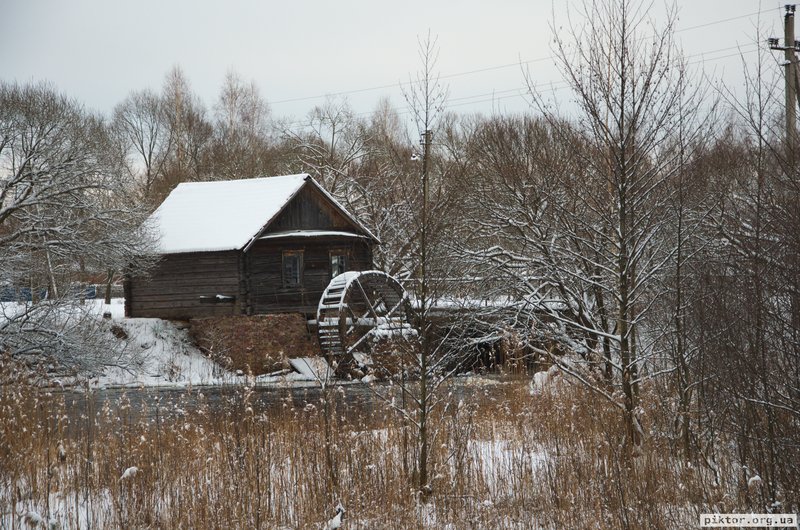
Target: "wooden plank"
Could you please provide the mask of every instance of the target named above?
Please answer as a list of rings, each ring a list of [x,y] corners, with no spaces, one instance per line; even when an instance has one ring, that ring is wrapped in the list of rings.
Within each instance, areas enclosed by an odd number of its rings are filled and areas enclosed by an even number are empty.
[[[224,310],[220,308],[208,307],[181,307],[177,308],[148,308],[139,310],[140,314],[139,317],[146,318],[183,319],[203,317],[224,316],[235,314],[229,307]]]
[[[175,283],[161,282],[154,284],[141,284],[133,285],[131,288],[137,292],[143,291],[152,292],[189,292],[219,290],[237,290],[238,286],[238,280],[231,280],[223,282],[215,282],[211,280],[205,279],[196,283],[183,283],[177,284]]]
[[[357,229],[347,218],[340,214],[322,194],[311,186],[305,186],[295,198],[268,227],[267,233],[300,229],[344,229],[348,228]]]
[[[151,304],[167,302],[172,302],[184,304],[192,304],[209,303],[205,301],[201,302],[202,297],[210,298],[222,293],[210,294],[206,293],[197,295],[193,294],[169,295],[159,295],[137,296],[132,303],[141,307],[145,304]],[[225,296],[236,296],[235,293]],[[232,302],[219,302],[231,304]]]
[[[207,293],[218,294],[223,294],[233,292],[234,294],[238,293],[238,282],[232,282],[225,284],[213,284],[209,282],[208,284],[194,285],[185,285],[179,286],[167,284],[159,285],[139,285],[132,288],[134,296],[139,296],[149,294],[159,295],[172,293],[177,294]]]
[[[163,309],[181,308],[202,311],[213,311],[220,314],[236,314],[236,303],[221,303],[217,304],[195,303],[187,301],[166,300],[162,301],[139,301],[132,304],[133,311],[145,311]]]

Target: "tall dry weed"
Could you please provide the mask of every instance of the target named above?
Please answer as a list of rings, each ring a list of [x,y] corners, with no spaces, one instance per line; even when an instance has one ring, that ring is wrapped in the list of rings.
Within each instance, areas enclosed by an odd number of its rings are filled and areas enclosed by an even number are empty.
[[[260,407],[251,388],[226,392],[224,402],[210,400],[200,390],[188,391],[177,400],[154,398],[143,404],[133,394],[76,409],[70,394],[10,384],[0,391],[0,529],[20,528],[27,513],[52,519],[59,528],[320,528],[333,514],[337,501],[346,506],[346,528],[672,528],[695,524],[699,512],[736,508],[742,494],[731,480],[718,483],[713,473],[672,456],[660,407],[644,408],[651,435],[640,455],[629,455],[621,437],[625,431],[617,412],[582,387],[562,386],[559,391],[531,394],[526,379],[463,390],[463,383],[439,413],[437,434],[432,444],[433,494],[425,504],[414,493],[405,447],[402,423],[391,409],[378,402],[352,407],[348,389],[334,389],[306,400],[290,393],[278,406]],[[644,390],[644,403],[658,402]]]

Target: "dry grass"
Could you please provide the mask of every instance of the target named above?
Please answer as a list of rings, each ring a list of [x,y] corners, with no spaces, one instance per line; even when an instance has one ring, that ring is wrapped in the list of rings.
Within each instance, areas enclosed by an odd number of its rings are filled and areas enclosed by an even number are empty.
[[[666,442],[657,435],[660,423],[655,407],[644,414],[654,431],[641,456],[629,458],[620,444],[621,423],[617,413],[582,388],[531,396],[524,381],[461,390],[439,411],[433,448],[434,492],[426,504],[412,491],[413,450],[395,411],[379,406],[349,408],[347,388],[328,391],[327,402],[286,403],[261,414],[253,405],[253,394],[245,388],[233,393],[222,413],[197,392],[185,394],[183,403],[135,409],[123,399],[113,409],[109,404],[81,415],[70,414],[64,396],[7,384],[0,392],[0,528],[19,528],[28,511],[53,518],[61,528],[320,528],[333,514],[337,500],[346,507],[346,528],[669,528],[696,526],[700,511],[734,511],[742,493],[726,480],[725,463],[720,486],[707,470],[689,466],[671,457]],[[330,434],[326,441],[324,409],[337,410],[328,416]],[[120,479],[132,465],[139,469],[133,477]]]

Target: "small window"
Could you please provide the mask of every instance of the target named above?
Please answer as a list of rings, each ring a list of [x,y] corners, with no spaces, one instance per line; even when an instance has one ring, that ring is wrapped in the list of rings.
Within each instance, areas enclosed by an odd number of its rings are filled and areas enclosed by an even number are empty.
[[[334,251],[330,253],[331,271],[331,279],[347,271],[347,255],[340,251]]]
[[[302,286],[303,262],[303,255],[302,251],[283,251],[283,284],[286,288]]]

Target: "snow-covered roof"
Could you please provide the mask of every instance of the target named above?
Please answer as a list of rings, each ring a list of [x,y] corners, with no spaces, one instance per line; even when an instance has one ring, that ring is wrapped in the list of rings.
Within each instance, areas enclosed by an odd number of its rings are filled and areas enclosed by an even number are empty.
[[[291,175],[240,180],[182,183],[175,188],[148,220],[147,225],[159,239],[158,251],[163,254],[235,250],[245,249],[297,194],[308,181],[327,196],[344,215],[365,232],[370,239],[375,237],[316,183],[308,174]]]

